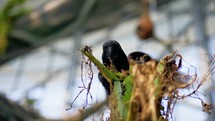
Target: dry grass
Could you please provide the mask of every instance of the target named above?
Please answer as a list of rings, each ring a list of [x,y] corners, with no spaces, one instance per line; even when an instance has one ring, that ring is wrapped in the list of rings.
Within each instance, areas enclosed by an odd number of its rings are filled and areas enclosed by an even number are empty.
[[[182,100],[189,97],[194,98],[200,100],[202,105],[203,111],[210,114],[213,106],[211,104],[205,103],[203,99],[198,96],[198,91],[201,86],[207,81],[210,75],[214,73],[214,60],[208,71],[203,78],[199,79],[197,78],[197,74],[191,75],[185,75],[179,72],[182,65],[182,57],[179,53],[175,52],[169,55],[168,55],[161,59],[158,65],[155,61],[150,61],[142,65],[136,64],[133,65],[132,73],[134,86],[132,97],[130,101],[130,114],[129,121],[135,120],[140,121],[148,121],[169,120],[173,120],[173,113],[175,105],[177,101]],[[186,89],[191,89],[187,87],[193,87],[192,91],[186,94],[181,94],[179,90]],[[167,100],[167,106],[162,106],[162,100]],[[176,60],[179,62],[176,64]]]

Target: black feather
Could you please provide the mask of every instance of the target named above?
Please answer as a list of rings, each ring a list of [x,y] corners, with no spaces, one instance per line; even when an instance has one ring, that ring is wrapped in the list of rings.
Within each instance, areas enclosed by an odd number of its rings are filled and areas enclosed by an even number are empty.
[[[105,89],[108,95],[110,95],[110,83],[103,77],[101,73],[98,73],[98,77],[100,81]]]

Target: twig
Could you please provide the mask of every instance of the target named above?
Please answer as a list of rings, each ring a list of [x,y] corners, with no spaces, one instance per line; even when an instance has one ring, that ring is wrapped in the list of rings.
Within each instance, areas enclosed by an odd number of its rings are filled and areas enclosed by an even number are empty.
[[[85,119],[92,114],[96,112],[103,106],[106,104],[107,104],[107,100],[105,100],[99,103],[97,103],[90,107],[85,109],[80,110],[70,117],[64,120],[67,121],[83,121],[81,120]]]

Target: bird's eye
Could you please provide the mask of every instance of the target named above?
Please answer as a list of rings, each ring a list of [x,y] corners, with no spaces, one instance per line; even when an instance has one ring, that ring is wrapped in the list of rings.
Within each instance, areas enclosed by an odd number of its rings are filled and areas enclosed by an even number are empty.
[[[145,55],[144,58],[145,62],[152,60],[151,59],[149,56]]]

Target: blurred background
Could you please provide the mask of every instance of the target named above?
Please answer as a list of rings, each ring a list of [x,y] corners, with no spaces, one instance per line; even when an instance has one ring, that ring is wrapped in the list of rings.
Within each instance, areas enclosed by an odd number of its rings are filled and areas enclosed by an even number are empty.
[[[101,60],[102,48],[102,44],[108,40],[117,40],[121,45],[127,55],[134,51],[142,51],[149,54],[153,58],[159,60],[164,56],[174,51],[178,51],[183,57],[183,63],[182,72],[193,74],[196,70],[199,78],[203,77],[210,67],[215,58],[214,54],[215,36],[215,0],[116,0],[18,0],[0,0],[0,103],[0,121],[29,121],[38,119],[45,120],[63,120],[74,121],[83,120],[87,121],[107,119],[109,112],[107,107],[105,91],[97,77],[98,70],[93,66],[94,76],[91,89],[92,98],[88,98],[88,103],[84,115],[81,115],[80,111],[86,99],[86,90],[84,90],[74,103],[71,109],[67,110],[72,102],[81,90],[80,86],[82,86],[81,77],[81,68],[82,56],[79,49],[84,47],[85,45],[92,46],[93,54],[97,59]],[[209,114],[202,112],[201,102],[192,98],[178,101],[173,112],[174,118],[178,121],[215,121],[215,113]],[[203,99],[213,104],[215,103],[214,83],[215,75],[212,74],[207,83],[201,87],[200,91]],[[87,75],[83,75],[87,85]]]

